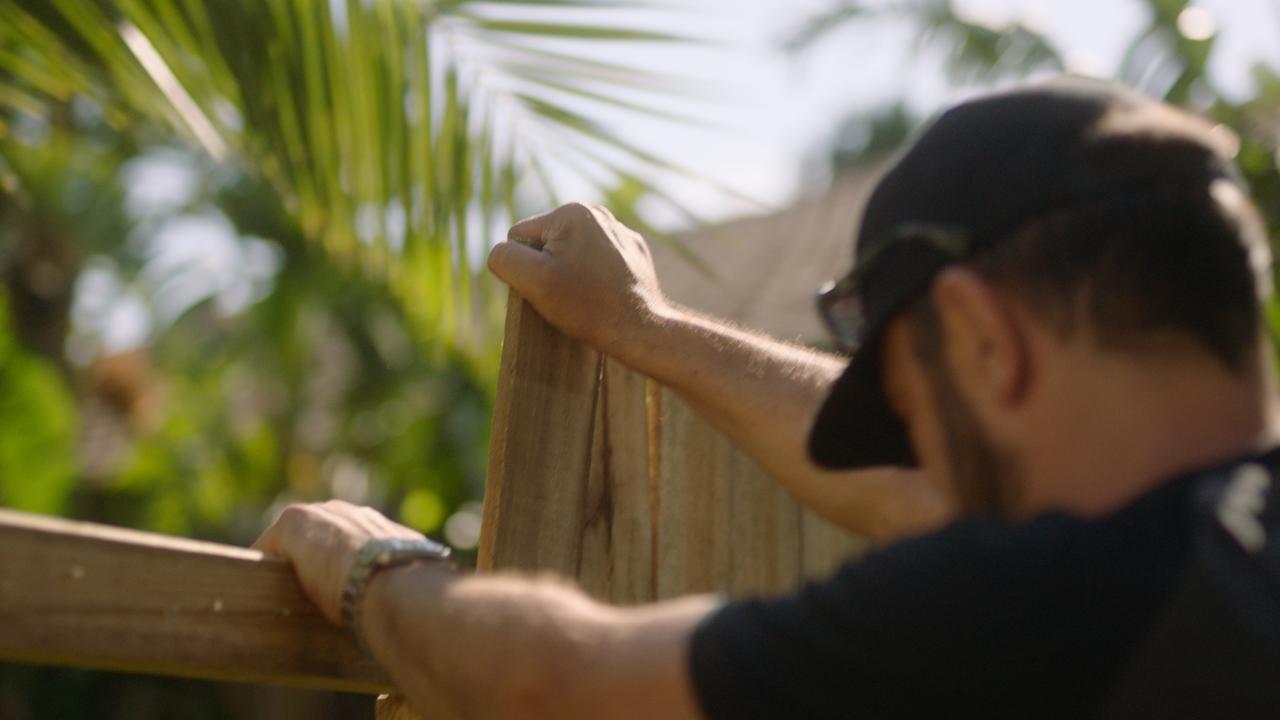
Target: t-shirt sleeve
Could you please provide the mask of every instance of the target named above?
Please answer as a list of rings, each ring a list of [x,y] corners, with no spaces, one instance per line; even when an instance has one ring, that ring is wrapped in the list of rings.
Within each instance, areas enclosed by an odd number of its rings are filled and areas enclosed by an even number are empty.
[[[1115,634],[1117,626],[1133,620],[1133,612],[1115,605],[1112,593],[1102,592],[1125,569],[1087,561],[1094,553],[1074,542],[1061,542],[1063,529],[1048,523],[1028,532],[994,524],[963,522],[930,536],[894,545],[847,565],[827,581],[806,584],[797,594],[775,599],[755,599],[726,604],[707,617],[694,631],[691,647],[693,682],[704,712],[710,718],[791,717],[891,717],[952,716],[964,707],[1011,710],[1072,706],[1105,690],[1115,643],[1126,641]],[[1066,695],[1056,699],[1045,678],[1075,677]],[[1082,676],[1078,662],[1092,663]]]

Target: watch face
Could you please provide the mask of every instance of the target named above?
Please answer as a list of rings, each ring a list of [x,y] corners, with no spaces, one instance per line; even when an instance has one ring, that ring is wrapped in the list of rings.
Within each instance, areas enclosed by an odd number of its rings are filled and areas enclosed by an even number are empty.
[[[359,643],[363,643],[356,622],[357,607],[369,579],[380,570],[410,563],[418,560],[439,561],[447,559],[452,552],[447,546],[427,539],[384,538],[369,540],[359,551],[342,592],[342,623],[353,630]]]
[[[424,538],[420,539],[395,538],[379,541],[384,544],[382,551],[378,553],[379,564],[417,559],[444,559],[450,557],[451,551],[447,546]]]

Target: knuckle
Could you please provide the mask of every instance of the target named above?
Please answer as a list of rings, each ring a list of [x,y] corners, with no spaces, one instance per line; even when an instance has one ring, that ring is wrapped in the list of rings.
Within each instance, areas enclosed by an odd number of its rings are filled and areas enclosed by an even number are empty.
[[[516,223],[509,228],[506,239],[510,242],[529,242],[531,233],[530,230],[534,219],[530,218]]]
[[[348,515],[352,514],[358,510],[357,506],[344,500],[338,499],[331,499],[324,502],[321,506],[329,511],[338,515]]]
[[[529,244],[537,244],[549,218],[553,216],[555,211],[535,215],[524,218],[516,222],[508,229],[507,236],[508,241]]]
[[[569,218],[577,220],[587,220],[595,217],[590,207],[585,203],[578,201],[574,201],[563,205],[560,209],[561,213]]]
[[[285,506],[278,515],[276,523],[284,527],[289,528],[295,527],[309,518],[312,511],[309,505],[301,503],[292,503]]]

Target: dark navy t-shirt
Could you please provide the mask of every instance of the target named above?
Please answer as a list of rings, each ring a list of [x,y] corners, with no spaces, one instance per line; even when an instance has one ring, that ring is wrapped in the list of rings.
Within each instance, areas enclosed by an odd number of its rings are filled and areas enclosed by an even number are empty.
[[[1112,694],[1125,666],[1185,574],[1193,549],[1198,490],[1211,478],[1228,478],[1239,463],[1170,481],[1110,517],[1088,520],[1056,513],[1018,524],[992,520],[963,520],[931,535],[893,545],[845,566],[831,579],[809,584],[793,596],[731,603],[714,612],[695,630],[691,649],[694,686],[708,718],[786,717],[913,718],[974,717],[1077,718],[1098,714]],[[1248,464],[1274,477],[1277,457],[1273,453]]]

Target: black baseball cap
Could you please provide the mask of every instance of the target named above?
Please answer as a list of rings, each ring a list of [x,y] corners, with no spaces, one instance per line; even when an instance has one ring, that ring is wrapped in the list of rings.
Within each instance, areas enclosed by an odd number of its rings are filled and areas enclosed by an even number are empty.
[[[854,303],[853,327],[832,328],[845,336],[853,357],[820,409],[809,437],[809,454],[818,465],[834,468],[917,464],[904,424],[890,408],[882,387],[880,338],[890,319],[928,291],[935,275],[947,265],[971,259],[1039,218],[1094,202],[1172,185],[1208,185],[1218,178],[1235,178],[1231,165],[1233,136],[1196,117],[1119,86],[1096,80],[1066,78],[971,100],[949,110],[934,121],[881,179],[868,200],[857,236],[854,268],[848,276],[825,289],[821,301]]]

